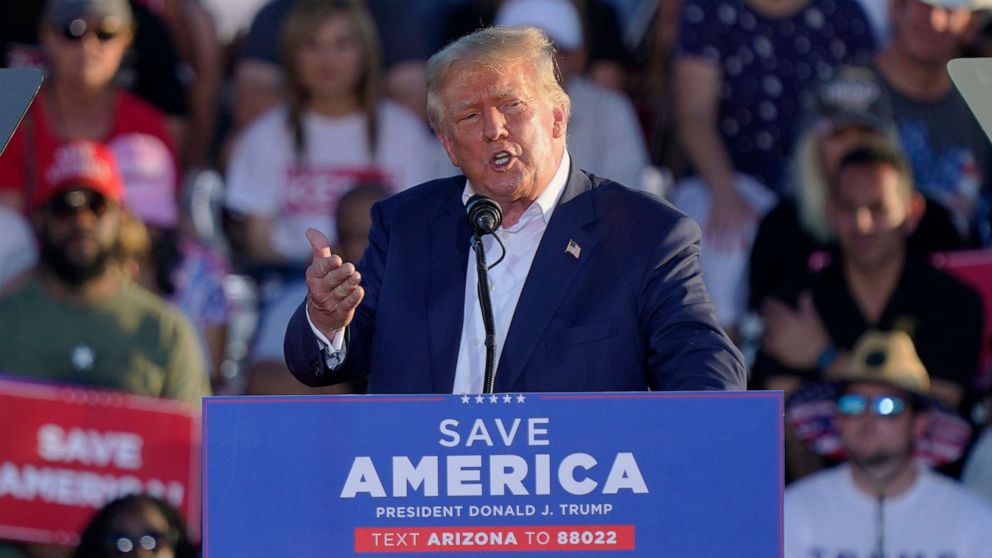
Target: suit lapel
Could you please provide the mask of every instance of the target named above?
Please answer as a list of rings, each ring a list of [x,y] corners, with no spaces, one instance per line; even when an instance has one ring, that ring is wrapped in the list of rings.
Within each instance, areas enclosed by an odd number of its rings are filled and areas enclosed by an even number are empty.
[[[505,342],[496,376],[496,391],[510,391],[519,378],[553,316],[568,292],[572,282],[589,258],[599,239],[599,233],[595,224],[597,217],[591,194],[585,195],[592,187],[590,180],[573,163],[568,182],[542,238],[519,299]],[[574,249],[566,251],[571,243],[580,248],[576,258]]]
[[[433,393],[450,393],[453,386],[463,323],[465,283],[471,232],[466,218],[459,188],[464,186],[464,178],[454,195],[446,195],[447,200],[430,224],[430,267],[428,301],[428,331]]]

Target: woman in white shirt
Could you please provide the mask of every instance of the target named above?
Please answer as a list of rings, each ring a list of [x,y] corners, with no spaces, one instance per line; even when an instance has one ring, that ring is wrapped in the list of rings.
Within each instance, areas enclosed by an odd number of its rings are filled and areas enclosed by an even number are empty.
[[[253,121],[236,144],[228,171],[225,205],[240,220],[240,238],[232,238],[245,265],[284,268],[301,274],[311,255],[303,232],[310,226],[319,229],[333,241],[335,207],[340,197],[359,183],[380,183],[395,192],[431,178],[430,174],[437,151],[426,125],[412,113],[382,97],[379,45],[372,19],[363,3],[338,0],[299,0],[288,15],[281,30],[281,50],[286,78],[286,101]]]

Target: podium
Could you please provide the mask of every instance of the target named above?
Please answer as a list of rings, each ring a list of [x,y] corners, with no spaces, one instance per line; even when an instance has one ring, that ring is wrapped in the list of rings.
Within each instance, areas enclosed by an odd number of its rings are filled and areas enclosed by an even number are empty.
[[[368,396],[214,397],[203,400],[203,557],[314,557],[395,554],[418,556],[455,553],[491,556],[556,555],[706,558],[721,556],[768,558],[782,555],[782,392],[651,392],[625,393]]]

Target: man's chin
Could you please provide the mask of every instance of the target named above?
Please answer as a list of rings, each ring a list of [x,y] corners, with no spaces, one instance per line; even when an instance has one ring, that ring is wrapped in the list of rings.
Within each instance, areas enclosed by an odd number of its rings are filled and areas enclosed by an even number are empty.
[[[497,174],[494,178],[491,172],[487,180],[483,182],[481,186],[475,187],[478,193],[500,200],[515,200],[520,198],[523,191],[524,191],[522,181],[518,176],[513,176],[506,174]]]
[[[47,250],[43,247],[43,259],[46,263],[46,267],[62,281],[68,285],[78,287],[101,275],[107,270],[111,257],[109,251],[101,251],[91,256],[87,256],[77,253],[68,254],[58,250],[51,249]]]
[[[61,280],[67,284],[75,287],[79,287],[103,274],[107,268],[107,263],[102,261],[93,261],[83,264],[64,264],[50,266],[52,270]]]

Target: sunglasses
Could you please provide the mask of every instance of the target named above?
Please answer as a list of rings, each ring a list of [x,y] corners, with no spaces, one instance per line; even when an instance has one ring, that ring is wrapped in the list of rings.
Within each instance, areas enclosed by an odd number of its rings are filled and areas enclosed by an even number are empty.
[[[89,190],[73,190],[57,196],[48,203],[48,209],[51,214],[58,218],[62,218],[73,216],[80,211],[87,209],[98,217],[102,216],[106,211],[109,205],[107,198],[105,196]]]
[[[134,536],[126,534],[115,534],[108,537],[107,544],[113,555],[124,556],[130,555],[136,553],[140,550],[155,551],[161,549],[173,547],[175,543],[172,536],[167,533],[153,531],[149,531],[140,535]]]
[[[107,42],[112,40],[119,35],[119,30],[110,30],[94,26],[92,27],[84,19],[76,19],[61,28],[62,35],[65,40],[72,42],[80,42],[87,34],[92,33],[102,42]]]
[[[876,416],[889,417],[894,417],[899,415],[907,409],[907,401],[899,396],[888,395],[870,396],[849,393],[840,396],[836,402],[837,412],[842,415],[848,416],[863,415],[866,411]]]

